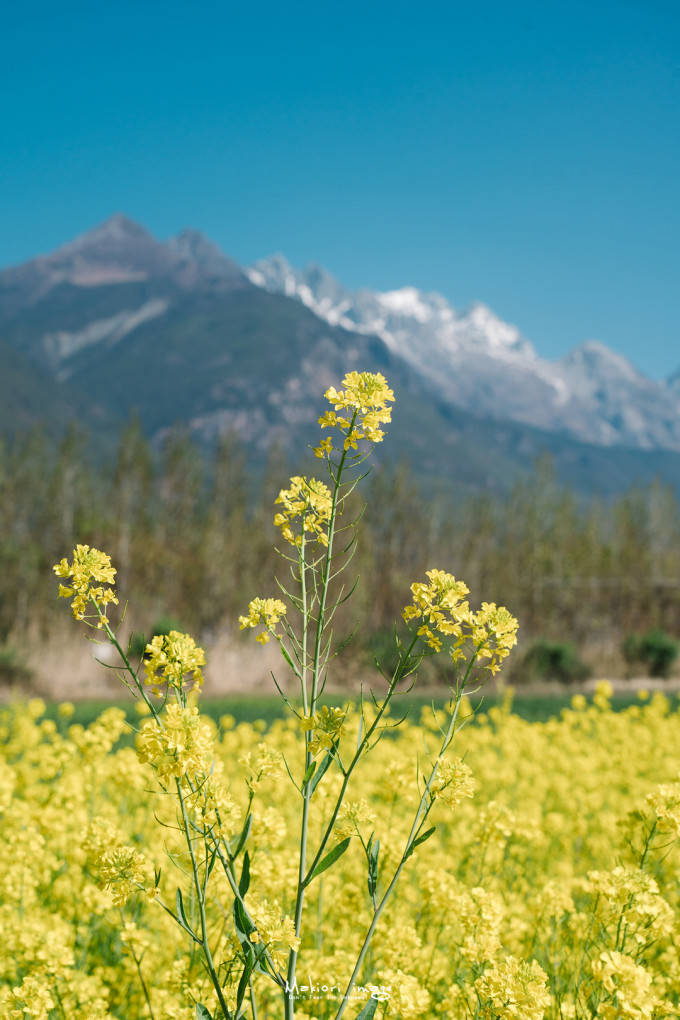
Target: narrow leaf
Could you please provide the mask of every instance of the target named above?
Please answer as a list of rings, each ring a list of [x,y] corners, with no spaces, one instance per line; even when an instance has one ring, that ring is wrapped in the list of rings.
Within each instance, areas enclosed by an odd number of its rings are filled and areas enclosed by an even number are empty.
[[[436,826],[433,826],[414,840],[404,857],[405,861],[412,854],[417,846],[423,843],[432,836],[432,835],[436,830]]]
[[[216,845],[211,854],[210,859],[207,864],[206,885],[209,879],[215,864],[217,853],[217,847]]]
[[[247,840],[252,826],[252,814],[248,814],[241,834],[229,841],[228,846],[229,855],[233,860],[237,857]]]
[[[195,1015],[197,1020],[213,1020],[212,1016],[207,1008],[202,1004],[198,1003],[196,1006],[196,1011]]]
[[[373,841],[373,834],[367,848],[368,864],[368,890],[370,898],[373,900],[377,889],[378,873],[378,859],[380,847],[380,840]]]
[[[237,1014],[243,1002],[248,986],[249,979],[253,969],[253,958],[252,953],[249,953],[237,990],[236,1004]]]
[[[338,844],[322,859],[308,878],[308,882],[319,875],[330,867],[347,849],[351,841],[351,837],[347,837]]]
[[[254,925],[248,918],[244,907],[240,899],[236,898],[234,901],[234,918],[237,931],[243,938],[247,940],[249,935],[254,931]]]
[[[316,788],[328,769],[333,759],[333,756],[329,751],[310,780],[310,793],[313,794]]]
[[[248,851],[246,849],[244,856],[241,878],[239,884],[239,891],[242,898],[246,896],[250,883],[250,860]]]
[[[190,926],[186,917],[182,893],[180,888],[177,888],[176,895],[176,911],[181,924],[188,933],[192,935],[192,937],[196,938],[195,934]]]
[[[366,1004],[357,1016],[355,1020],[372,1020],[375,1014],[378,1004],[378,1000],[372,997]]]

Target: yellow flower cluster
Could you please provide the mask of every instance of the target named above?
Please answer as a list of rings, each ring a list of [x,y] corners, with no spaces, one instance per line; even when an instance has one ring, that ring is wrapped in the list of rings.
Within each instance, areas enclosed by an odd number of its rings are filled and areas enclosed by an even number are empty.
[[[354,371],[345,375],[341,391],[332,386],[324,394],[335,410],[326,412],[318,421],[322,428],[337,428],[344,435],[343,450],[358,449],[358,442],[363,440],[373,443],[381,442],[385,436],[381,426],[391,421],[391,408],[387,405],[394,400],[394,395],[382,373],[358,372]],[[332,451],[332,440],[325,438],[315,452],[318,457],[328,456]]]
[[[471,641],[478,664],[487,669],[492,675],[498,672],[502,660],[507,657],[517,642],[518,622],[506,608],[483,602],[479,611],[473,612],[466,597],[470,593],[467,585],[445,571],[434,569],[426,571],[428,582],[416,582],[411,585],[413,602],[404,608],[402,615],[407,623],[416,620],[422,621],[416,633],[435,651],[439,652],[446,640],[453,661],[457,662],[467,657],[464,648],[467,642]]]
[[[472,798],[475,788],[475,783],[471,768],[458,757],[452,760],[440,759],[437,764],[437,771],[433,782],[430,787],[430,793],[433,800],[438,799],[449,807],[454,808],[465,798]]]
[[[652,975],[630,957],[617,951],[607,951],[600,954],[599,958],[592,963],[591,972],[610,1001],[599,1005],[598,1016],[605,1020],[651,1020],[661,1014],[657,1011],[662,1009],[665,1015],[669,1007],[672,1011],[670,1015],[677,1015],[671,1003],[665,1003],[654,994]]]
[[[140,762],[150,764],[163,784],[167,784],[172,778],[193,780],[209,772],[214,753],[212,728],[200,716],[197,706],[182,706],[178,704],[168,704],[161,715],[162,727],[152,720],[145,722],[137,739],[137,751]]]
[[[551,1001],[551,997],[546,987],[547,976],[535,960],[527,963],[510,956],[496,965],[476,981],[474,986],[481,1004],[480,1018],[484,1020],[497,1020],[501,1017],[505,1020],[542,1020]]]
[[[282,505],[282,510],[274,516],[274,525],[281,528],[282,537],[291,544],[298,547],[302,544],[302,532],[307,533],[325,547],[328,543],[327,529],[332,509],[332,499],[328,487],[322,482],[314,478],[295,476],[290,479],[290,489],[281,489],[274,503]]]
[[[257,930],[251,936],[251,940],[254,944],[263,943],[267,947],[276,966],[281,969],[285,966],[288,949],[298,949],[301,941],[296,935],[293,921],[290,917],[283,915],[279,908],[265,899],[251,907],[253,919]]]
[[[257,597],[248,604],[248,615],[239,616],[240,629],[255,628],[262,624],[265,629],[255,638],[259,643],[266,644],[269,640],[271,635],[278,638],[280,636],[276,631],[276,626],[286,613],[286,606],[281,600],[273,598],[263,598]]]
[[[456,737],[455,754],[440,763],[429,824],[438,828],[406,862],[399,892],[385,908],[360,979],[363,988],[384,987],[388,997],[375,1013],[393,1020],[667,1020],[680,1014],[680,854],[674,820],[680,741],[679,705],[658,695],[617,713],[603,700],[580,699],[545,723],[527,723],[505,706],[479,713]],[[199,953],[186,952],[186,939],[161,904],[172,907],[181,884],[188,922],[198,923],[185,874],[191,867],[172,796],[150,793],[149,761],[170,781],[179,775],[188,802],[199,797],[188,786],[192,773],[208,792],[193,818],[214,826],[219,813],[229,844],[251,812],[250,885],[244,901],[261,939],[280,965],[297,941],[291,921],[298,870],[299,798],[282,762],[298,777],[305,767],[299,720],[289,717],[272,723],[263,742],[261,725],[225,719],[220,731],[193,711],[170,705],[158,724],[144,719],[140,751],[110,741],[122,729],[114,715],[81,727],[37,700],[28,705],[0,707],[0,1016],[12,1020],[67,1018],[71,1020],[126,1020],[149,1015],[136,958],[156,1017],[195,1020],[201,1001],[215,1015],[214,999]],[[336,863],[308,886],[297,981],[341,987],[326,997],[300,991],[295,1020],[332,1020],[372,916],[363,839],[379,839],[378,896],[400,862],[422,791],[412,753],[439,738],[441,721],[427,708],[420,719],[395,729],[359,762],[352,791],[337,819],[329,849],[345,835],[356,835]],[[320,844],[342,777],[333,765],[315,793],[309,817],[309,853]],[[205,911],[209,932],[220,933],[233,904],[233,892],[216,861]],[[226,933],[212,941],[229,1004],[235,1001],[240,949]],[[259,1017],[282,1016],[281,990],[256,973],[254,987]],[[356,746],[361,714],[354,711],[343,722],[347,746]],[[345,1015],[354,1020],[370,992],[350,1004]]]
[[[509,655],[511,650],[517,643],[518,620],[503,606],[498,606],[494,603],[483,602],[480,609],[472,616],[472,642],[476,652],[478,663],[482,665],[494,676],[500,669],[500,663]]]
[[[357,801],[348,801],[344,803],[338,815],[335,831],[337,838],[343,838],[359,833],[361,825],[370,825],[375,822],[376,816],[365,799],[361,798]]]
[[[661,832],[667,834],[674,839],[680,839],[680,782],[658,785],[646,798],[647,804],[653,811]]]
[[[282,771],[282,758],[280,752],[265,742],[260,742],[254,751],[247,751],[239,760],[245,771],[245,781],[251,791],[256,791],[264,780],[272,776],[280,775]]]
[[[96,624],[100,629],[103,625],[99,611],[105,619],[108,604],[119,604],[114,589],[103,586],[115,584],[116,569],[111,565],[110,557],[99,550],[86,545],[78,544],[74,550],[71,564],[65,557],[52,568],[57,576],[70,579],[70,585],[59,584],[59,597],[72,598],[71,604],[74,618],[78,620],[85,620],[88,608],[93,605],[97,611]]]
[[[463,627],[471,622],[471,613],[469,603],[464,597],[469,594],[469,589],[464,582],[456,580],[454,576],[443,571],[433,569],[426,572],[429,582],[415,582],[410,586],[414,602],[404,608],[402,615],[405,621],[419,620],[423,621],[417,632],[435,652],[441,650],[442,644],[440,635],[453,639],[456,647],[464,641]]]
[[[142,886],[146,877],[146,870],[144,858],[133,846],[117,846],[103,852],[95,864],[98,882],[102,888],[111,892],[114,905],[123,906],[132,894]]]
[[[204,650],[197,646],[193,638],[187,634],[172,630],[166,635],[156,635],[146,647],[146,658],[145,662],[146,682],[152,686],[156,694],[160,695],[164,686],[181,691],[185,678],[192,677],[194,689],[200,690],[203,680],[203,676],[200,667],[206,663]]]
[[[346,710],[342,708],[325,706],[311,716],[303,716],[300,720],[301,729],[305,732],[310,732],[311,736],[308,744],[310,753],[315,756],[322,750],[329,750],[341,737],[346,716]]]

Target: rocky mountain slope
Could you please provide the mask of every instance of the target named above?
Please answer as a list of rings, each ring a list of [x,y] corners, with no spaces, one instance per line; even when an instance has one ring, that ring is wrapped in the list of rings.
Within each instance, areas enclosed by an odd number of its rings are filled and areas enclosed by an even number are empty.
[[[556,363],[539,357],[531,343],[514,326],[502,321],[487,307],[479,302],[460,314],[438,293],[424,293],[411,287],[385,292],[349,291],[324,270],[314,265],[296,271],[281,254],[257,262],[247,273],[254,283],[272,292],[296,298],[326,320],[350,330],[378,335],[390,350],[402,358],[448,402],[483,416],[513,421],[571,435],[589,443],[680,450],[680,374],[674,385],[652,381],[637,371],[629,361],[597,341],[586,342]]]
[[[662,400],[654,384],[601,345],[585,345],[555,367],[539,358],[526,339],[479,304],[460,316],[439,295],[423,295],[409,288],[385,294],[349,294],[321,269],[295,275],[281,258],[245,272],[195,230],[163,242],[123,216],[117,216],[50,254],[0,273],[0,426],[5,432],[41,419],[57,430],[71,414],[90,429],[113,428],[135,411],[148,434],[158,443],[180,421],[203,442],[235,430],[247,445],[251,458],[263,460],[274,441],[296,449],[314,437],[324,389],[354,368],[385,372],[398,397],[389,443],[378,451],[381,457],[409,458],[427,485],[504,488],[543,452],[551,452],[561,476],[580,490],[610,493],[659,475],[680,486],[679,388],[668,386]],[[589,415],[587,426],[574,417],[578,408]]]

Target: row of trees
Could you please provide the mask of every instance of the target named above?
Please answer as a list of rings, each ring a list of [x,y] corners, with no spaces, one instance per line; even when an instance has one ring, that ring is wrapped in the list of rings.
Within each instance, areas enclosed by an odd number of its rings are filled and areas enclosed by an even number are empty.
[[[231,437],[207,455],[180,432],[169,437],[159,455],[153,451],[134,422],[121,435],[114,466],[93,462],[85,437],[72,430],[57,447],[39,430],[0,450],[0,645],[48,632],[55,619],[55,589],[50,566],[80,541],[108,550],[118,568],[119,589],[130,602],[130,627],[147,631],[159,615],[170,614],[208,641],[222,626],[231,626],[254,594],[277,594],[273,578],[283,565],[274,552],[273,499],[290,474],[280,452],[274,452],[264,473],[251,474],[242,445]],[[558,484],[547,460],[503,497],[482,493],[457,499],[451,493],[426,491],[406,467],[375,469],[362,490],[367,506],[353,568],[361,577],[358,598],[351,601],[353,617],[340,623],[356,630],[356,649],[382,648],[408,596],[408,585],[432,565],[448,569],[468,582],[474,597],[506,603],[520,619],[523,637],[567,638],[583,647],[622,646],[626,635],[658,628],[674,632],[680,608],[680,503],[672,490],[660,484],[630,491],[611,503],[584,501]]]

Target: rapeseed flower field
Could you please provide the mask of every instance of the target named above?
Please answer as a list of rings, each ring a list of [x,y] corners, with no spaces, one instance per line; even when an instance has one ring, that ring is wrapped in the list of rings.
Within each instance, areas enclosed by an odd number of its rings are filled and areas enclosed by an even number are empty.
[[[328,674],[343,646],[333,633],[334,614],[354,591],[346,579],[360,523],[343,516],[373,445],[383,440],[394,395],[381,375],[353,372],[325,394],[332,407],[318,421],[328,432],[314,452],[325,462],[330,484],[297,475],[275,500],[285,574],[252,599],[239,625],[280,646],[286,682],[273,678],[286,713],[269,727],[224,716],[217,725],[199,711],[205,652],[190,635],[175,631],[155,637],[137,663],[119,636],[115,567],[106,553],[81,544],[54,567],[76,620],[118,653],[117,673],[139,710],[133,748],[118,743],[129,727],[122,709],[110,708],[86,728],[70,721],[74,706],[64,703],[53,721],[39,699],[0,710],[0,934],[0,1017],[41,1020],[247,1020],[322,1020],[439,1017],[455,1020],[659,1020],[680,1015],[678,840],[680,836],[680,712],[660,693],[618,713],[611,710],[611,687],[601,683],[592,703],[577,695],[557,719],[529,724],[513,714],[510,691],[503,705],[484,712],[483,689],[516,645],[518,622],[506,607],[474,599],[464,582],[435,567],[411,584],[395,639],[394,668],[379,667],[374,686],[340,708],[324,700]],[[450,666],[449,702],[411,721],[400,710],[400,700],[417,685],[420,663],[429,655],[445,655]]]
[[[619,713],[609,708],[606,688],[589,705],[576,697],[574,707],[545,723],[525,723],[507,707],[480,714],[458,734],[454,782],[446,775],[430,819],[437,831],[409,858],[402,883],[380,919],[349,1015],[356,1015],[376,988],[378,1017],[507,1018],[672,1018],[680,1012],[678,837],[680,833],[680,714],[661,694]],[[6,1017],[131,1018],[195,1018],[197,1003],[209,1001],[210,985],[200,956],[160,903],[175,907],[178,878],[168,855],[186,869],[186,848],[167,795],[156,789],[146,757],[153,753],[173,767],[167,748],[183,746],[174,727],[163,747],[114,748],[126,725],[120,709],[108,709],[88,729],[69,725],[66,704],[57,723],[43,717],[44,705],[35,701],[0,715],[1,880],[0,1016]],[[400,857],[419,796],[414,751],[424,759],[436,743],[443,719],[426,709],[420,722],[397,727],[357,769],[354,792],[337,819],[335,845],[350,835],[349,849],[309,889],[307,910],[312,922],[300,948],[296,1017],[333,1018],[373,913],[363,843],[380,839],[380,867],[388,874]],[[215,752],[215,771],[225,783],[222,822],[227,840],[240,833],[253,794],[248,907],[275,961],[282,962],[295,940],[290,905],[297,875],[298,809],[287,773],[302,769],[298,720],[277,721],[267,730],[224,717],[218,727],[195,716],[197,733],[186,761],[206,742]],[[214,963],[225,975],[241,949],[232,932],[233,891],[216,869],[206,921],[220,952]],[[321,785],[309,827],[315,845],[342,778],[333,774]],[[280,991],[265,981],[256,983],[257,1017],[281,1016]],[[360,715],[353,704],[345,720],[340,753],[356,744]],[[192,930],[200,928],[196,898],[186,897],[183,908]]]

